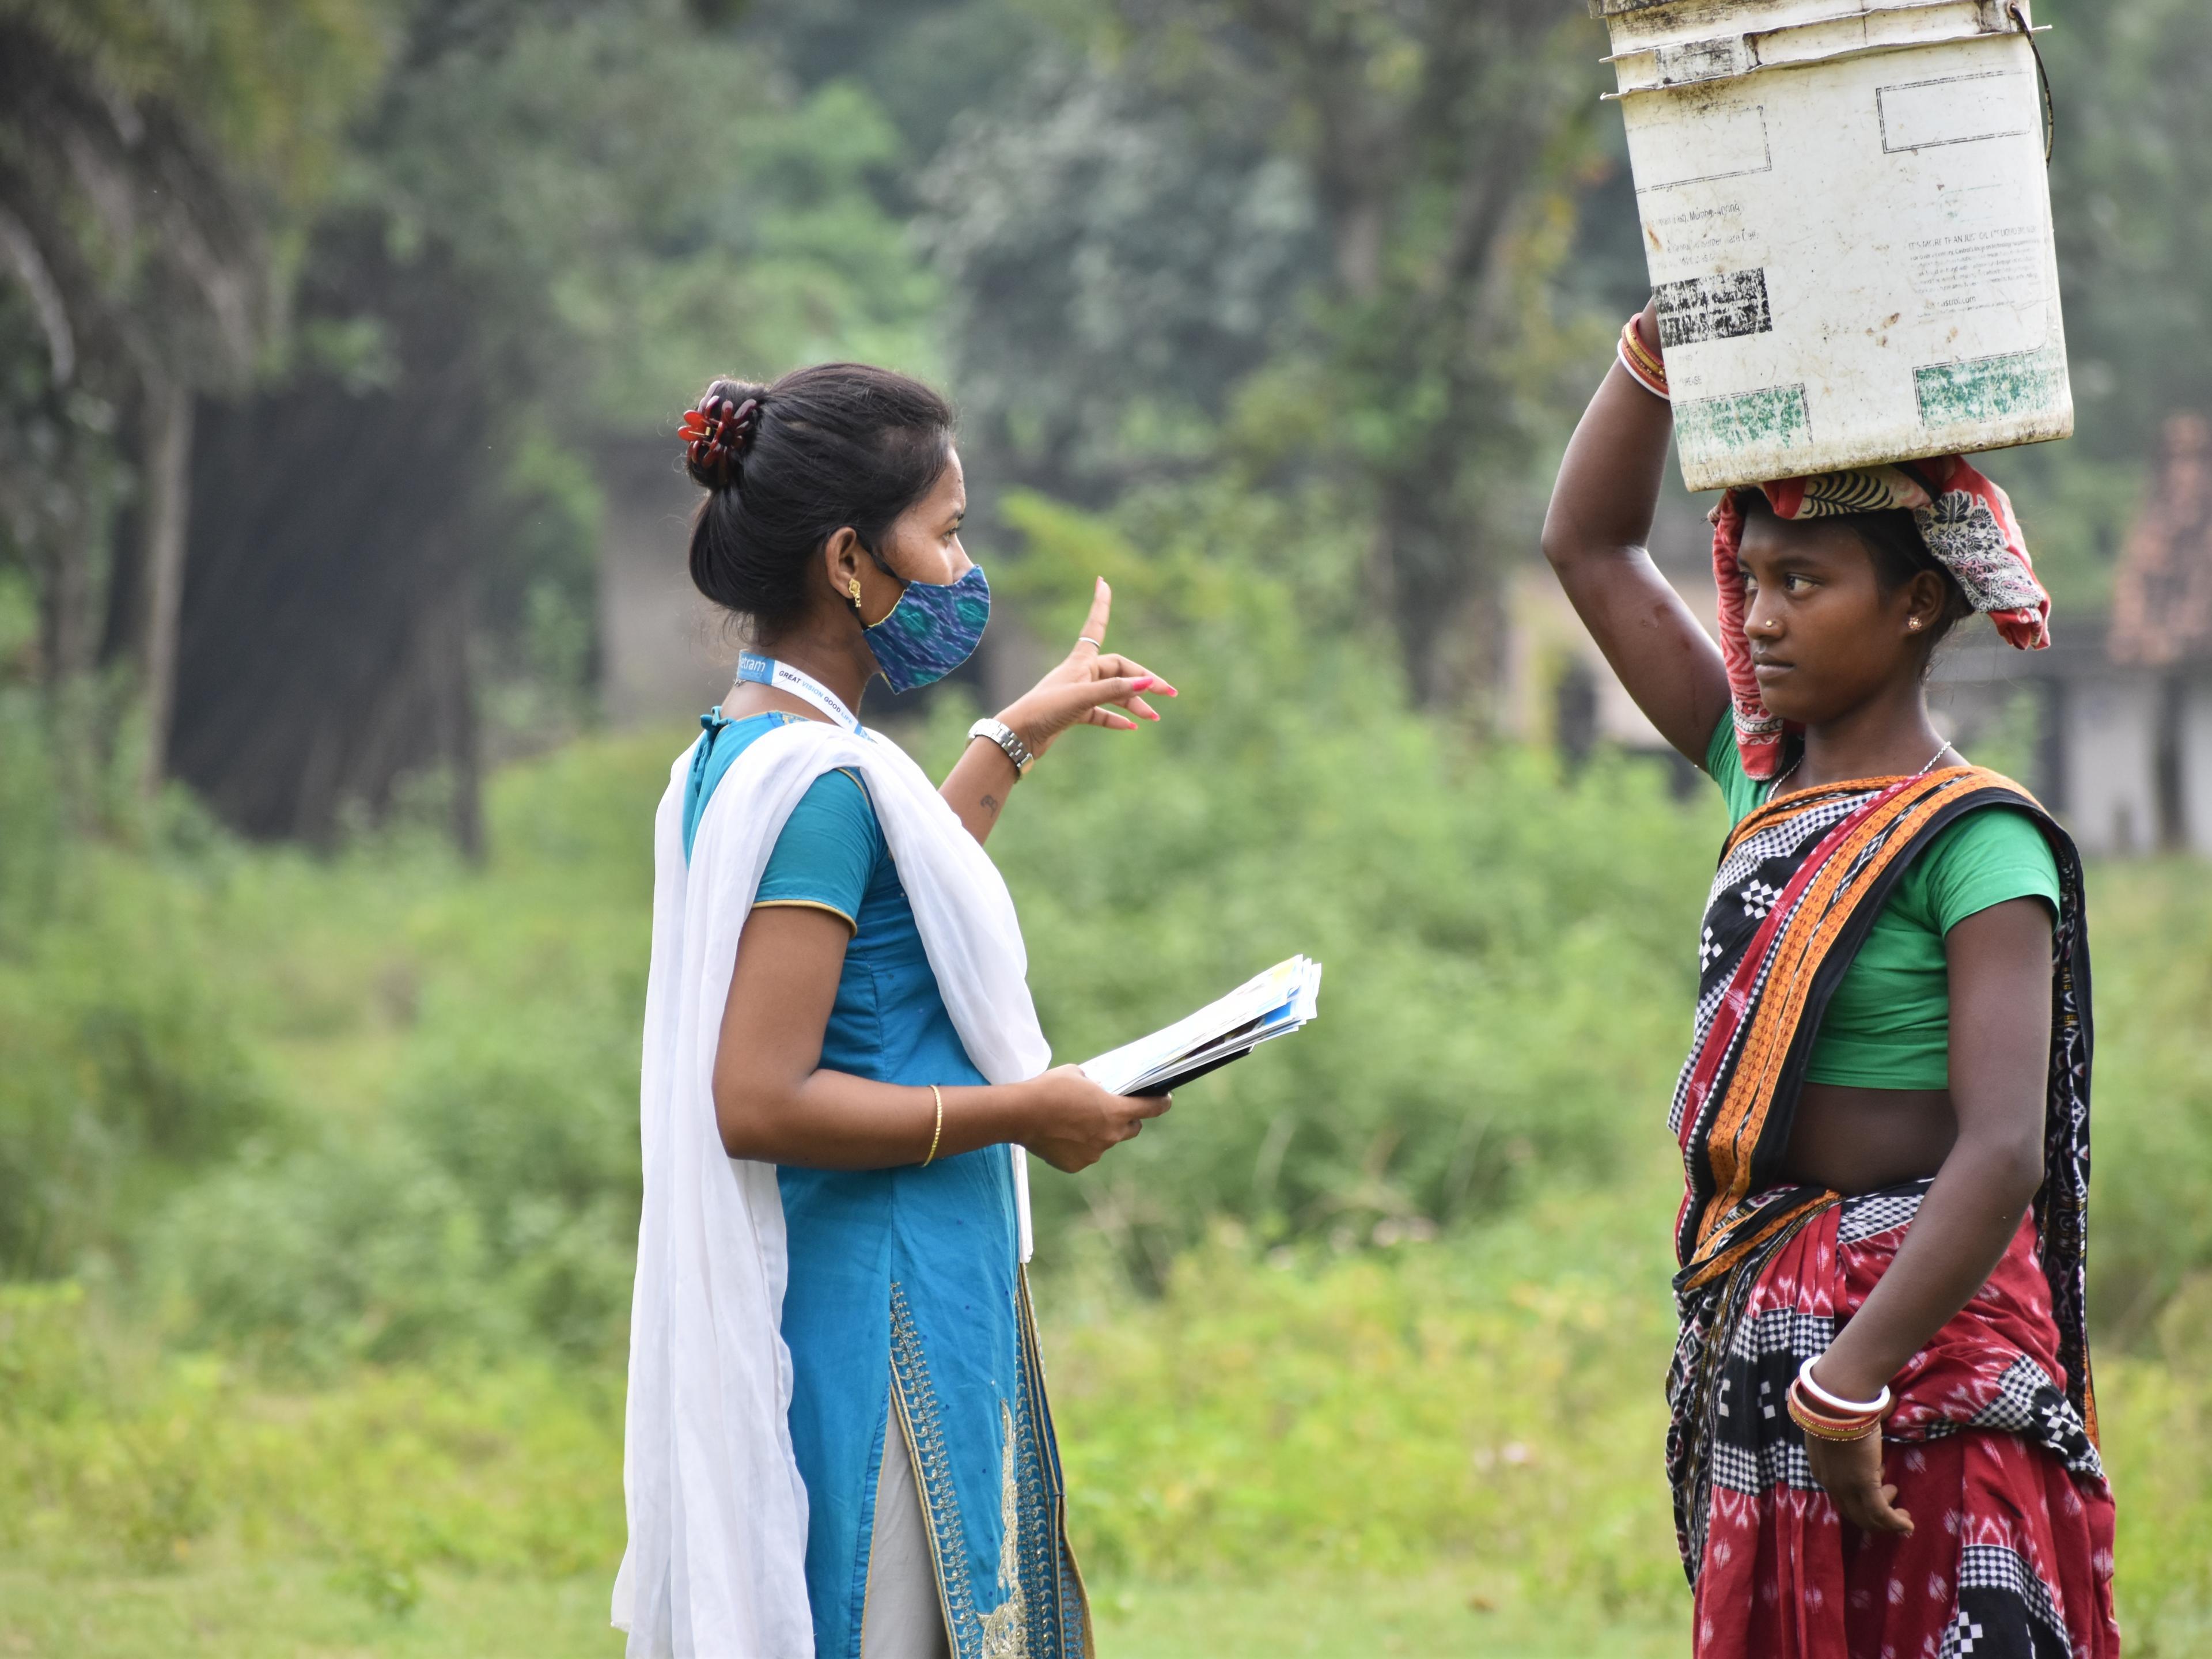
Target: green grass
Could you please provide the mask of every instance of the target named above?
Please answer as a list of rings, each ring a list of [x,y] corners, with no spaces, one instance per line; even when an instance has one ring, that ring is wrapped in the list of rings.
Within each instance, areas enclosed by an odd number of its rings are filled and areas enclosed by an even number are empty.
[[[597,1576],[540,1580],[433,1571],[421,1581],[419,1600],[400,1613],[379,1608],[324,1563],[279,1559],[222,1562],[163,1576],[88,1575],[57,1579],[0,1568],[0,1655],[53,1659],[347,1659],[370,1655],[414,1659],[607,1659],[621,1653],[621,1637],[606,1627],[607,1577]]]
[[[1098,1599],[1097,1633],[1106,1659],[1256,1659],[1298,1654],[1328,1659],[1364,1659],[1364,1656],[1480,1656],[1486,1659],[1658,1659],[1680,1654],[1687,1626],[1686,1598],[1680,1619],[1615,1620],[1584,1608],[1548,1607],[1511,1596],[1498,1588],[1497,1574],[1470,1565],[1404,1580],[1302,1578],[1265,1585],[1172,1586],[1135,1584],[1107,1589]]]
[[[434,1571],[423,1579],[419,1602],[401,1615],[377,1611],[317,1563],[288,1561],[217,1565],[163,1577],[87,1577],[56,1582],[0,1570],[0,1655],[61,1659],[614,1659],[622,1638],[605,1626],[606,1580],[603,1576],[529,1581]],[[1346,1579],[1287,1585],[1187,1586],[1130,1582],[1093,1587],[1094,1620],[1101,1651],[1109,1659],[1265,1659],[1298,1655],[1358,1659],[1370,1656],[1484,1655],[1486,1659],[1660,1659],[1681,1650],[1679,1620],[1625,1626],[1579,1612],[1521,1603],[1481,1568],[1471,1566],[1402,1580]]]
[[[1660,1470],[1660,1380],[1668,1345],[1662,1228],[1669,1170],[1659,1156],[1614,1186],[1555,1193],[1495,1224],[1438,1241],[1347,1252],[1264,1250],[1228,1226],[1175,1264],[1159,1296],[1134,1293],[1100,1248],[1070,1249],[1039,1284],[1044,1343],[1070,1484],[1072,1526],[1107,1655],[1658,1654],[1675,1651],[1685,1606]],[[14,1290],[0,1301],[0,1654],[611,1654],[603,1606],[621,1545],[618,1376],[519,1361],[443,1369],[358,1367],[310,1389],[274,1390],[232,1363],[149,1353],[81,1296]],[[2106,1453],[2121,1498],[2120,1601],[2134,1655],[2196,1655],[2212,1621],[2212,1350],[2185,1306],[2166,1323],[2164,1353],[2112,1355],[2100,1372]]]

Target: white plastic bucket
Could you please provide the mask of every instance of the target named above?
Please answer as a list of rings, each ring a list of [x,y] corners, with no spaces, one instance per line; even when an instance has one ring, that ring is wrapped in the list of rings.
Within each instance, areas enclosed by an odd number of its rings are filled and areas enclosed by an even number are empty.
[[[2027,7],[1985,0],[1589,0],[1610,31],[1650,277],[1661,297],[1661,321],[1683,476],[1692,490],[2069,436],[2073,422],[2046,173],[2044,107]]]

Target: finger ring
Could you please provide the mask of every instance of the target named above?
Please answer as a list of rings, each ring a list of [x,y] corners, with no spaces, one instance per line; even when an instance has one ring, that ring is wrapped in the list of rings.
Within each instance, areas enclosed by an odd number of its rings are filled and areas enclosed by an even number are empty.
[[[1103,641],[1087,635],[1079,635],[1079,642],[1091,644],[1095,649],[1103,650]]]

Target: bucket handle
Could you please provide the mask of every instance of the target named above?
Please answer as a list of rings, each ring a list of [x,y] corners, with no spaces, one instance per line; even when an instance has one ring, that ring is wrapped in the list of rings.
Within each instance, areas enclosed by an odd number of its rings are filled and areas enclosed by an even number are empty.
[[[2037,32],[2030,22],[2024,0],[2008,0],[2008,14],[2029,44],[2035,58],[2045,114],[2046,167],[2050,165],[2055,153],[2056,113],[2051,81],[2036,37]]]

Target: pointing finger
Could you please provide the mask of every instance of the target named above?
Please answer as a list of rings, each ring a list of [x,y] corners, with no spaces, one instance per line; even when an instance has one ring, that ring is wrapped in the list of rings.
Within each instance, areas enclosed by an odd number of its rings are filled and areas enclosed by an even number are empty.
[[[1081,633],[1103,651],[1111,607],[1111,589],[1103,577],[1096,580],[1093,600]]]

